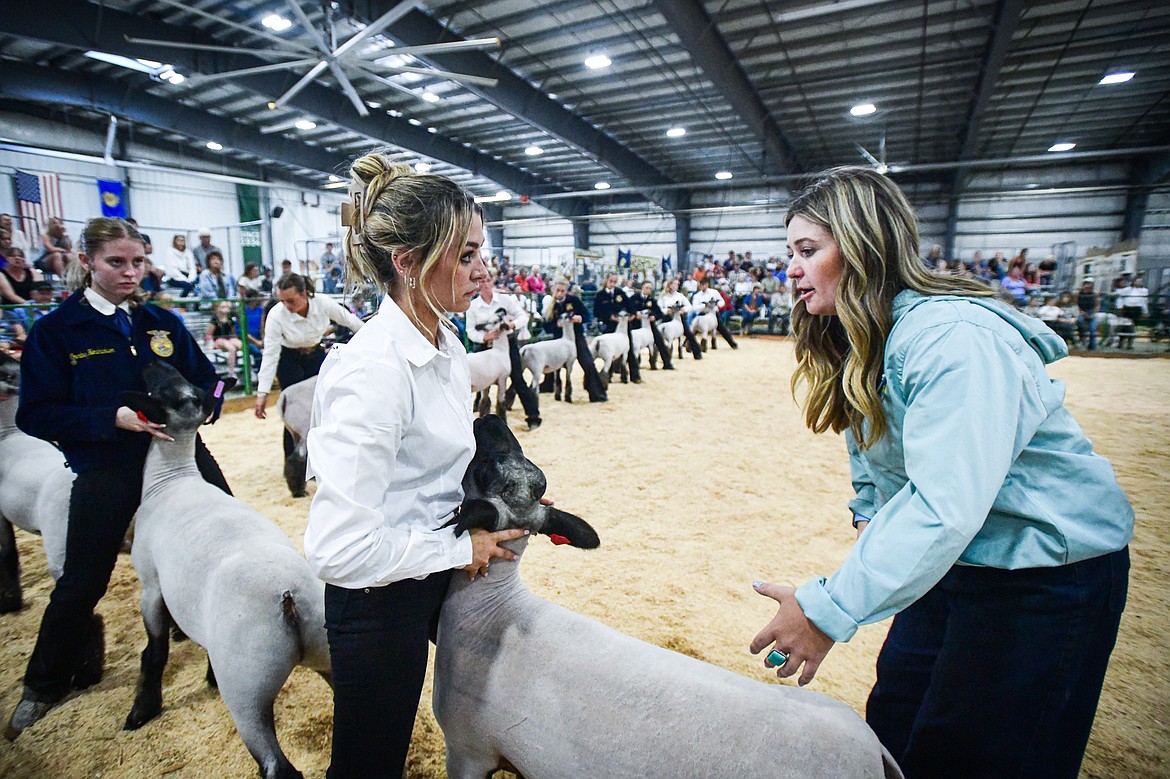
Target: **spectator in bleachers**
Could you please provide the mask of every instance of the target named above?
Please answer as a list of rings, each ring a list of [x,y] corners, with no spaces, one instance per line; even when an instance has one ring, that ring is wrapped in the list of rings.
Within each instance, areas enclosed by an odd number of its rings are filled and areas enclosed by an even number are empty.
[[[164,284],[162,271],[156,268],[150,258],[144,259],[144,272],[139,286],[149,295],[161,291]]]
[[[1008,270],[1009,276],[1012,269],[1016,267],[1020,268],[1022,272],[1026,273],[1028,265],[1028,248],[1021,248],[1018,254],[1012,259],[1008,265]]]
[[[789,334],[790,318],[792,306],[791,294],[787,285],[782,285],[770,295],[768,309],[768,334],[774,334],[778,325],[780,335],[786,336]]]
[[[206,268],[199,274],[196,287],[196,293],[200,298],[209,299],[222,299],[237,295],[237,284],[235,278],[224,272],[222,253],[217,250],[211,250],[206,256]]]
[[[195,264],[201,269],[207,268],[207,258],[210,253],[214,251],[219,253],[222,259],[224,255],[223,250],[211,243],[212,234],[209,228],[204,227],[199,230],[198,234],[199,238],[199,242],[192,250]]]
[[[0,302],[15,304],[24,304],[31,298],[31,286],[43,278],[40,272],[28,266],[25,256],[22,250],[12,247],[7,256],[8,266],[0,270]]]
[[[1140,318],[1146,317],[1148,313],[1148,291],[1145,287],[1140,274],[1131,280],[1129,274],[1123,274],[1121,278],[1115,297],[1115,305],[1121,315],[1135,322]]]
[[[31,307],[30,318],[34,322],[51,311],[54,300],[54,289],[52,284],[45,280],[34,281],[30,288],[30,302],[35,305]]]
[[[150,302],[178,316],[180,320],[185,321],[185,310],[181,307],[176,307],[173,296],[164,289],[150,296]]]
[[[26,330],[19,316],[13,316],[7,311],[0,311],[0,352],[19,361],[26,339]]]
[[[325,244],[325,250],[320,257],[319,261],[323,279],[323,289],[326,294],[336,294],[342,286],[343,276],[343,264],[335,252],[333,243],[329,242]]]
[[[177,233],[172,240],[172,246],[168,249],[162,270],[166,288],[178,291],[180,297],[189,297],[193,294],[197,278],[196,263],[193,253],[187,246],[186,236]]]
[[[45,273],[52,274],[59,278],[64,278],[65,270],[73,248],[72,240],[68,235],[64,221],[59,217],[49,217],[46,228],[41,235],[41,245],[42,253],[33,265]]]
[[[258,290],[248,289],[243,294],[245,302],[245,330],[252,371],[257,372],[261,363],[263,346],[262,329],[264,317],[264,297]]]
[[[1093,287],[1093,278],[1085,277],[1077,297],[1078,316],[1076,323],[1076,330],[1081,339],[1088,338],[1088,349],[1092,351],[1097,349],[1097,321],[1100,308],[1100,297]]]
[[[922,258],[923,263],[930,269],[935,270],[939,268],[940,261],[945,263],[942,253],[942,246],[934,243],[929,250],[926,256]]]
[[[237,281],[237,295],[241,297],[247,297],[248,290],[256,291],[258,293],[262,292],[261,288],[263,281],[259,266],[254,263],[246,263],[244,273]]]
[[[144,252],[148,257],[153,251],[153,247],[151,239],[148,235],[139,230],[139,234],[144,243]],[[131,217],[129,217],[125,220],[137,230],[139,229],[137,220]]]
[[[1074,342],[1076,338],[1076,315],[1067,311],[1059,305],[1054,295],[1045,295],[1044,304],[1038,309],[1038,317],[1055,332],[1059,335],[1068,343]]]
[[[743,300],[739,309],[739,313],[742,319],[742,334],[751,335],[753,325],[757,318],[766,312],[766,299],[763,294],[762,284],[756,283],[751,291]]]
[[[204,335],[204,340],[211,344],[212,348],[226,351],[229,372],[234,375],[237,370],[238,354],[243,345],[240,335],[240,329],[233,311],[233,304],[227,300],[222,300],[215,305],[212,318],[208,323],[207,329]]]
[[[24,251],[27,258],[32,249],[32,245],[28,236],[13,219],[12,215],[6,214],[0,214],[0,231],[7,231],[9,234],[11,245]]]
[[[1053,284],[1058,266],[1056,258],[1050,255],[1038,264],[1038,272],[1039,276],[1037,281],[1040,286],[1048,287]]]
[[[1002,279],[1000,283],[1002,288],[1011,295],[1012,302],[1019,308],[1023,308],[1027,301],[1027,284],[1024,278],[1024,266],[1017,264],[1012,266],[1006,278]]]
[[[528,291],[534,293],[542,295],[545,294],[547,288],[544,280],[536,267],[533,267],[528,277]]]

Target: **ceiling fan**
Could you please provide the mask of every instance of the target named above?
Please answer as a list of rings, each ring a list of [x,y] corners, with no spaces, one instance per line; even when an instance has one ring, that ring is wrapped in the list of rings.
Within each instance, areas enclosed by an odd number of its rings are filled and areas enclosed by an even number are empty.
[[[890,171],[890,167],[886,162],[886,138],[884,130],[880,136],[879,147],[879,154],[877,158],[859,144],[855,144],[856,148],[865,159],[871,163],[871,164],[878,173],[883,175]]]
[[[274,61],[269,64],[210,74],[191,74],[187,80],[193,85],[276,71],[308,69],[297,82],[274,101],[277,106],[283,106],[328,69],[361,117],[368,116],[369,110],[354,86],[347,71],[360,73],[396,90],[420,99],[422,95],[387,77],[380,69],[398,73],[412,73],[480,86],[495,87],[498,79],[406,64],[412,56],[498,48],[501,43],[500,38],[483,38],[378,49],[372,57],[358,48],[416,8],[416,0],[405,0],[338,45],[334,3],[325,4],[324,31],[318,30],[296,0],[284,0],[312,43],[311,47],[228,21],[175,0],[159,0],[163,3],[269,40],[274,46],[264,49],[186,43],[124,36],[128,43],[192,50],[250,54]]]

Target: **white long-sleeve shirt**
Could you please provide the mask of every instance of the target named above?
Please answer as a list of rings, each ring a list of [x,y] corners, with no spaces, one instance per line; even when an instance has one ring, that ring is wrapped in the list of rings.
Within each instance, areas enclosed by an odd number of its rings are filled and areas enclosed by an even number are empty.
[[[165,279],[172,280],[179,280],[194,283],[197,277],[194,256],[189,248],[181,251],[172,246],[165,256],[163,271]]]
[[[472,561],[470,535],[455,536],[453,528],[443,528],[463,499],[462,477],[474,453],[469,369],[465,352],[457,337],[441,326],[441,347],[437,351],[388,297],[374,318],[349,343],[331,350],[319,374],[308,441],[309,473],[318,480],[305,535],[305,557],[320,579],[346,589],[378,586],[464,566]]]
[[[721,309],[725,307],[725,302],[721,294],[713,289],[709,288],[705,291],[701,290],[695,293],[692,297],[691,302],[693,310],[700,312],[708,301],[713,301],[718,304],[717,308]]]
[[[659,296],[658,301],[659,308],[665,313],[669,313],[669,308],[676,306],[681,306],[681,310],[685,313],[690,312],[692,308],[686,297],[683,293],[679,292],[672,293],[666,292]]]
[[[472,299],[471,304],[465,315],[467,335],[469,340],[478,344],[484,343],[484,337],[487,331],[478,327],[489,322],[499,309],[504,309],[504,319],[508,321],[517,329],[517,341],[527,341],[530,337],[528,326],[530,315],[522,303],[513,295],[493,291],[492,300],[489,304],[482,296],[478,295]]]
[[[282,303],[273,306],[267,316],[264,333],[263,357],[257,383],[258,393],[269,393],[275,378],[282,348],[303,349],[319,345],[331,321],[357,332],[364,322],[330,297],[316,296],[309,299],[307,316],[291,313]]]

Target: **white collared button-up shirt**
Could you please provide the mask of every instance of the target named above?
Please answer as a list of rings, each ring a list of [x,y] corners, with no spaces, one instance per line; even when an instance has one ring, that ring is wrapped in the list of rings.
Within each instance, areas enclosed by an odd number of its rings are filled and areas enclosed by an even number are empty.
[[[378,586],[464,566],[472,561],[470,535],[456,537],[452,528],[443,528],[463,499],[462,477],[474,453],[470,380],[464,346],[445,327],[441,327],[441,348],[436,350],[388,296],[375,316],[347,345],[333,349],[321,369],[313,403],[312,426],[308,436],[309,474],[318,480],[305,535],[305,555],[317,575],[328,583],[347,588]]]
[[[264,394],[270,391],[276,375],[282,348],[309,348],[319,345],[331,322],[347,327],[356,333],[363,325],[362,320],[328,296],[314,296],[309,299],[308,310],[305,316],[294,313],[280,302],[270,309],[265,322],[263,356],[257,382],[258,392]],[[420,339],[426,340],[419,334]]]

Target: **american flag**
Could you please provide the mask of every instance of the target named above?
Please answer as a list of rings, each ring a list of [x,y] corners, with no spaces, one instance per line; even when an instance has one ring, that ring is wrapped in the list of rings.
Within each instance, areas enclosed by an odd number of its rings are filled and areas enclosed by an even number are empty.
[[[33,237],[32,225],[35,224],[35,231],[45,230],[49,216],[63,216],[63,211],[59,175],[54,173],[32,174],[17,170],[15,174],[16,193],[20,215],[26,231]]]

